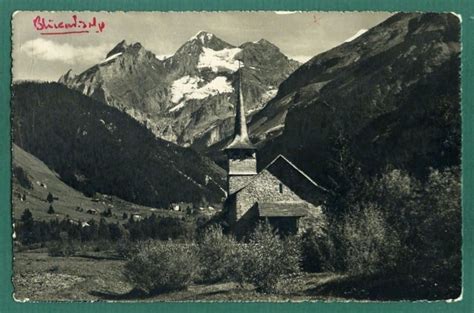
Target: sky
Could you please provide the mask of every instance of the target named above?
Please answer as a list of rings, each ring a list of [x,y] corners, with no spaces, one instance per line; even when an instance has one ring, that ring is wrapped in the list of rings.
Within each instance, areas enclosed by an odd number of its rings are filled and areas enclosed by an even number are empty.
[[[17,11],[13,16],[12,22],[13,32],[12,38],[13,46],[13,80],[35,80],[56,81],[59,77],[70,69],[76,74],[105,59],[106,54],[118,43],[124,39],[128,43],[139,42],[147,49],[159,56],[168,56],[173,54],[181,45],[198,32],[202,30],[212,33],[224,41],[237,46],[245,42],[258,40],[263,38],[278,46],[283,53],[289,57],[304,62],[316,55],[334,47],[378,24],[393,14],[388,12],[276,12],[269,11],[251,12],[80,12],[37,12]],[[103,29],[99,30],[97,26],[91,28],[89,33],[50,35],[40,34],[46,32],[66,31],[61,29],[40,30],[42,24],[33,22],[37,16],[57,24],[62,21],[71,24],[73,15],[88,23],[95,17],[97,23],[102,22]]]

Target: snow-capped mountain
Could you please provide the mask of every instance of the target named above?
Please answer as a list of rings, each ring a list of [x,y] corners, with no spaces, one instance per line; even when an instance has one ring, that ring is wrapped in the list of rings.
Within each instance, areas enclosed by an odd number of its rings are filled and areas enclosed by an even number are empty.
[[[256,42],[248,42],[236,47],[220,39],[213,34],[201,31],[184,43],[172,56],[166,57],[158,56],[144,48],[140,43],[128,44],[123,40],[109,52],[102,61],[80,74],[74,76],[69,70],[58,81],[95,99],[124,111],[151,129],[156,136],[185,146],[193,145],[198,149],[202,149],[223,139],[231,134],[235,103],[237,98],[235,86],[239,76],[242,76],[243,91],[248,116],[258,111],[276,94],[279,84],[298,67],[299,63],[286,57],[275,45],[263,39]]]

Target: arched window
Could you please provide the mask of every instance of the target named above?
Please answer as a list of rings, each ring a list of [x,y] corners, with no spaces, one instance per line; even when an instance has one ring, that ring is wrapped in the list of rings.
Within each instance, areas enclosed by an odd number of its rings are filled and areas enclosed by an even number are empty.
[[[283,193],[283,184],[281,183],[279,183],[279,192],[282,193]]]

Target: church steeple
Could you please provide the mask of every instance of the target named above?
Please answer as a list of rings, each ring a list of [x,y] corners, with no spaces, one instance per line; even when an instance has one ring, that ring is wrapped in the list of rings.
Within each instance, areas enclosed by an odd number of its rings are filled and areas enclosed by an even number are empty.
[[[256,148],[250,141],[246,122],[245,111],[242,89],[242,76],[240,66],[239,67],[238,98],[235,113],[235,121],[234,136],[232,141],[225,149],[228,159],[228,194],[230,195],[246,185],[253,176],[257,174]]]
[[[239,72],[238,95],[238,100],[236,106],[236,110],[234,132],[234,136],[232,142],[225,149],[255,149],[249,138],[246,120],[245,113],[245,109],[243,96],[242,89],[242,76],[239,61]]]

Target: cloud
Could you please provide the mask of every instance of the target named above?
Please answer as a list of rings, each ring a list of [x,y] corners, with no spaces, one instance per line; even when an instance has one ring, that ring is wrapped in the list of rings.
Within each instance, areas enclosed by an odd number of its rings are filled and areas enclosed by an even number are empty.
[[[47,61],[59,61],[67,64],[88,63],[95,63],[103,59],[110,48],[108,45],[103,44],[96,46],[76,46],[66,43],[60,43],[41,38],[27,41],[20,46],[20,50],[32,58],[36,58]]]

